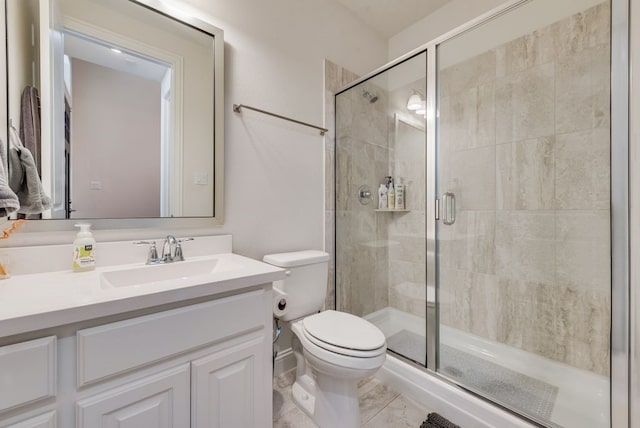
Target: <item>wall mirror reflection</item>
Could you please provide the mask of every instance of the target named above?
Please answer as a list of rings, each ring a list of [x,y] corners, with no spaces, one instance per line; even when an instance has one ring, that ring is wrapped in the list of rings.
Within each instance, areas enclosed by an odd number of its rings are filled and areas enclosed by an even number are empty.
[[[120,0],[6,0],[8,50],[7,55],[8,71],[9,173],[19,196],[22,216],[49,219],[110,218],[217,217],[221,214],[222,141],[221,118],[215,118],[215,106],[221,102],[222,89],[215,86],[222,81],[214,76],[221,68],[222,32],[191,18],[178,17],[163,2]],[[28,187],[29,165],[13,165],[23,157],[10,154],[28,149],[35,162],[35,179],[40,181],[42,192],[19,192],[16,187]],[[24,180],[15,179],[16,171]]]

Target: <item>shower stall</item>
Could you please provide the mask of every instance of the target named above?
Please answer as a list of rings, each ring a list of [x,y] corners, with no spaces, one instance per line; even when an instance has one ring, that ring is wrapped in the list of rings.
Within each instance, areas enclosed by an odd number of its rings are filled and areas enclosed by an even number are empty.
[[[390,353],[424,373],[540,425],[554,427],[611,426],[612,234],[615,218],[612,212],[612,121],[611,84],[612,8],[609,0],[576,0],[568,1],[534,0],[516,1],[348,85],[335,94],[335,307],[368,319],[384,331]],[[377,191],[391,179],[395,187],[404,186],[404,206],[380,202]]]

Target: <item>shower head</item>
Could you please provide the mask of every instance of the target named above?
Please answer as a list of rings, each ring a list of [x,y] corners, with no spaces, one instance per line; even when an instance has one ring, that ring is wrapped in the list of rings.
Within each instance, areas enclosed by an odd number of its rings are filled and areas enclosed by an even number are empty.
[[[377,95],[366,90],[363,90],[362,94],[364,98],[368,100],[369,102],[373,104],[374,103],[378,100],[378,96]]]

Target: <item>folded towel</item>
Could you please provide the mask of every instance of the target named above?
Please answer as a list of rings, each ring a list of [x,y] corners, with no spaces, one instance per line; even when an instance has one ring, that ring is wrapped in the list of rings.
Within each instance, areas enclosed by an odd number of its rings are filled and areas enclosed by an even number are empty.
[[[44,192],[32,154],[27,148],[23,146],[15,129],[10,128],[9,170],[10,170],[9,181],[10,187],[16,194],[19,200],[20,207],[17,212],[25,214],[38,214],[48,210],[51,206],[51,200]]]
[[[19,201],[17,196],[8,185],[6,171],[7,161],[6,157],[7,149],[4,141],[0,138],[0,217],[4,217],[8,216],[14,212],[19,208]]]

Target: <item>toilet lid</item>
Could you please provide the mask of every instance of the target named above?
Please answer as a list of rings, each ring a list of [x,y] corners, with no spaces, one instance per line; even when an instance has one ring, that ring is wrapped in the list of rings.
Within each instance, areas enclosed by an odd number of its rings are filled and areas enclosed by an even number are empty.
[[[326,310],[317,314],[304,318],[303,323],[305,332],[317,339],[328,344],[341,348],[348,349],[365,351],[374,350],[384,347],[386,342],[384,334],[375,326],[369,322],[359,317],[347,313],[330,310]]]

